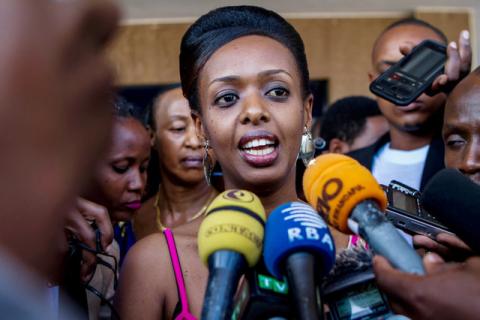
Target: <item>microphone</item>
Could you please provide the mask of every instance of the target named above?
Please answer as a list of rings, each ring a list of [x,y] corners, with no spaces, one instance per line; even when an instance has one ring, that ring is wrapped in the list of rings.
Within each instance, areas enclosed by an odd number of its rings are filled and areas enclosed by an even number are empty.
[[[259,259],[261,254],[264,234],[264,226],[266,218],[264,209],[258,197],[249,191],[241,190],[227,190],[216,197],[208,207],[206,213],[207,214],[198,231],[198,244],[199,254],[203,262],[209,269],[209,275],[202,312],[201,320],[225,319],[230,318],[232,311],[232,300],[240,278],[247,268],[255,265]]]
[[[308,202],[322,214],[329,224],[344,233],[355,233],[360,235],[369,245],[373,251],[385,257],[395,267],[405,272],[420,274],[425,274],[421,258],[399,233],[397,229],[388,221],[383,212],[387,204],[386,195],[369,171],[355,160],[347,156],[339,154],[326,154],[318,157],[311,162],[307,168],[303,178],[303,184],[305,196]]]
[[[478,235],[480,228],[480,220],[477,218],[480,211],[480,186],[475,183],[456,169],[443,169],[433,176],[425,187],[420,200],[423,207],[449,228],[471,248],[476,252],[480,254],[480,238]]]
[[[236,320],[269,319],[291,319],[295,317],[295,313],[290,309],[289,288],[286,279],[279,280],[274,277],[268,272],[262,258],[255,267],[248,270],[241,281],[234,300],[234,307],[231,319]]]
[[[268,271],[278,279],[283,279],[283,274],[286,274],[296,312],[296,319],[303,320],[316,320],[323,317],[322,304],[316,293],[317,288],[316,283],[318,279],[329,273],[335,262],[335,249],[332,237],[326,224],[316,211],[308,205],[300,202],[291,202],[280,206],[271,212],[266,225],[264,247],[264,261]]]

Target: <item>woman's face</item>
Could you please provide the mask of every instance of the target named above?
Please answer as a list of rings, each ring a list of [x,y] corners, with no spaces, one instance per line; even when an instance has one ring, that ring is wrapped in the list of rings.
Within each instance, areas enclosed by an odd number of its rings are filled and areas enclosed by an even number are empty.
[[[268,192],[269,189],[284,185],[289,180],[294,182],[296,160],[305,126],[310,127],[312,98],[304,99],[302,95],[301,79],[295,59],[289,50],[278,42],[268,37],[252,35],[239,38],[226,44],[215,52],[204,66],[199,75],[199,93],[201,108],[201,121],[197,122],[199,129],[208,139],[222,167],[226,187],[244,188],[259,192]]]
[[[113,222],[130,220],[133,214],[141,207],[141,200],[146,184],[147,175],[146,170],[148,165],[150,152],[150,138],[148,132],[139,121],[132,118],[121,118],[117,117],[113,129],[112,143],[109,151],[105,159],[100,166],[95,179],[95,195],[93,200],[106,207]]]
[[[159,155],[161,169],[162,173],[166,174],[174,181],[181,184],[196,184],[204,180],[203,171],[203,151],[202,144],[197,135],[196,132],[188,102],[184,97],[180,88],[176,88],[165,93],[156,101],[154,118],[156,128],[155,137],[155,148]]]

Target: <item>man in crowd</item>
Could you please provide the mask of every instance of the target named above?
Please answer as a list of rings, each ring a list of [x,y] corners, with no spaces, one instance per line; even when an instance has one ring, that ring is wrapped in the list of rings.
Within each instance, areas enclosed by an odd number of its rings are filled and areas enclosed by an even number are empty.
[[[335,153],[345,153],[372,145],[375,142],[388,131],[388,124],[385,118],[380,111],[377,102],[370,98],[362,96],[352,96],[336,100],[327,110],[322,120],[320,135],[326,142],[326,152]]]
[[[0,200],[2,204],[0,234],[0,311],[3,317],[11,319],[52,319],[42,298],[41,288],[46,288],[47,278],[58,269],[60,246],[65,246],[63,231],[66,224],[66,216],[93,171],[94,166],[109,140],[111,118],[110,101],[113,77],[104,53],[106,45],[113,35],[118,19],[118,9],[109,1],[2,0],[0,4],[0,142],[2,153],[0,160]]]
[[[390,302],[397,312],[407,315],[414,319],[477,319],[480,313],[480,257],[471,257],[461,264],[446,264],[441,257],[434,253],[426,254],[424,259],[427,275],[422,277],[403,273],[392,268],[386,260],[377,256],[374,261],[374,267],[378,283],[382,291],[388,294]],[[480,185],[480,68],[479,67],[457,85],[450,95],[446,104],[443,128],[443,137],[445,144],[445,163],[447,167],[457,169],[476,183]],[[443,233],[438,245],[430,240],[430,249],[444,253],[447,246],[451,250],[465,250],[465,245],[460,240]]]
[[[444,149],[440,134],[443,107],[446,97],[444,93],[437,93],[436,95],[430,96],[423,94],[408,106],[401,107],[381,98],[377,98],[379,107],[389,124],[390,128],[388,133],[371,146],[353,152],[349,154],[370,169],[380,184],[388,185],[392,179],[399,181],[420,191],[432,176],[438,171],[444,167],[443,160]],[[401,48],[407,46],[415,46],[424,40],[429,39],[445,44],[447,40],[445,36],[440,30],[429,24],[420,20],[412,19],[405,19],[394,23],[385,29],[376,40],[372,52],[372,71],[368,74],[371,81],[402,58]],[[461,71],[469,73],[471,58],[465,48],[469,46],[469,37],[468,32],[462,32],[459,43],[460,47]],[[450,44],[448,51],[456,51],[457,48]]]

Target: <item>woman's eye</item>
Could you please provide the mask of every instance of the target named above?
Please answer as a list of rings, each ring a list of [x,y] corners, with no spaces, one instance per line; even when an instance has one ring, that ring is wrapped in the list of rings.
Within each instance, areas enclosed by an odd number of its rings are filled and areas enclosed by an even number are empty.
[[[130,166],[130,162],[126,160],[122,160],[124,161],[119,161],[111,164],[113,171],[119,174],[123,174],[127,172],[129,170]]]
[[[220,106],[220,107],[224,107],[229,106],[233,104],[238,100],[238,96],[236,94],[230,93],[226,93],[228,94],[224,94],[219,97],[215,99],[214,104]]]
[[[289,93],[289,92],[287,89],[279,87],[280,88],[275,88],[268,91],[266,94],[268,96],[279,98],[284,97],[288,97]]]
[[[186,128],[182,126],[183,127],[173,127],[169,130],[171,131],[176,132],[181,132],[185,131]]]
[[[129,166],[127,165],[112,165],[112,169],[117,173],[119,174],[123,174],[127,172],[129,168]]]

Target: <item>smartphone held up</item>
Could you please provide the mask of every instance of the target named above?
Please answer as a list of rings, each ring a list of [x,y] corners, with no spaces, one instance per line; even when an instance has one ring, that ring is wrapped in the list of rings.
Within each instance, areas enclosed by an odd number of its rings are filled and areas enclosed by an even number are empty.
[[[370,84],[370,91],[379,96],[394,103],[399,106],[405,106],[413,102],[432,85],[433,81],[443,72],[445,63],[447,59],[446,47],[442,44],[431,40],[425,40],[411,50],[411,52],[385,71]]]

